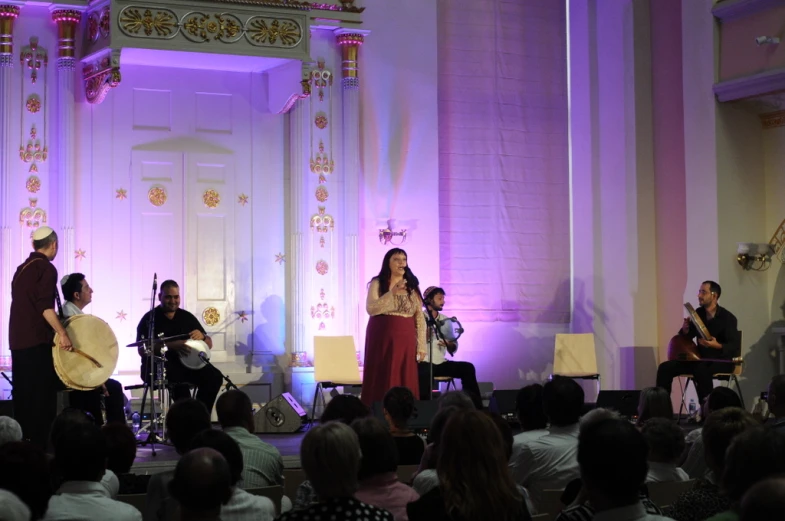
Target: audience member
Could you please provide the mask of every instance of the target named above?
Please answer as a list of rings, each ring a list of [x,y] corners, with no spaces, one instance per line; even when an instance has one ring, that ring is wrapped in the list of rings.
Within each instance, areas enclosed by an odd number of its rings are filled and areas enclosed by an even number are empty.
[[[560,490],[580,475],[577,459],[579,421],[584,402],[584,393],[580,385],[570,378],[555,376],[552,380],[546,383],[543,391],[544,411],[550,422],[550,426],[548,434],[522,445],[514,463],[517,468],[518,483],[528,489],[534,508],[538,511],[546,489]]]
[[[21,427],[15,419],[7,416],[0,416],[0,446],[4,445],[5,443],[12,442],[22,441],[23,437]]]
[[[0,489],[4,489],[14,493],[29,508],[31,521],[37,521],[45,516],[53,490],[51,485],[52,481],[50,461],[42,449],[31,443],[18,441],[20,442],[8,442],[0,447]]]
[[[688,481],[689,477],[682,469],[677,466],[685,447],[685,442],[683,432],[672,420],[660,417],[653,417],[644,423],[641,431],[649,448],[648,459],[648,471],[646,482],[679,482]]]
[[[589,503],[596,512],[594,520],[623,521],[655,521],[669,519],[658,515],[647,513],[645,505],[640,501],[640,491],[647,474],[647,464],[648,448],[642,434],[631,424],[625,420],[607,419],[592,424],[580,432],[580,437],[577,456],[580,467],[580,472]]]
[[[246,489],[272,486],[283,485],[283,461],[279,450],[270,444],[263,441],[254,434],[254,425],[252,405],[249,396],[238,390],[230,390],[220,395],[216,404],[216,410],[219,422],[222,428],[239,446],[244,460],[244,467],[242,473],[242,479],[239,486]]]
[[[673,420],[673,407],[671,401],[670,395],[665,389],[658,387],[649,387],[642,390],[639,401],[637,413],[638,413],[637,425],[642,426],[649,420],[653,418],[664,418],[669,420]]]
[[[173,477],[168,484],[168,491],[171,496],[179,505],[180,521],[221,521],[220,514],[223,506],[228,503],[232,495],[231,472],[229,465],[223,456],[215,450],[208,448],[200,448],[187,453],[179,460],[173,473]]]
[[[106,423],[102,428],[107,444],[107,469],[112,471],[117,477],[119,481],[119,494],[137,494],[146,493],[150,477],[149,475],[139,475],[131,473],[131,469],[136,457],[136,439],[132,431],[126,424],[115,422]]]
[[[777,520],[785,519],[785,478],[780,477],[764,480],[753,486],[744,496],[741,503],[740,521]]]
[[[509,465],[516,482],[521,482],[524,478],[518,465],[521,448],[529,442],[535,440],[548,433],[547,426],[547,418],[544,413],[543,402],[543,386],[539,384],[531,384],[520,389],[516,398],[516,413],[521,426],[521,432],[514,436],[512,452]]]
[[[190,448],[193,438],[202,431],[211,429],[210,416],[205,405],[201,402],[194,399],[184,399],[174,403],[169,410],[165,420],[168,436],[178,455],[184,455]],[[145,521],[170,521],[176,517],[176,506],[169,496],[169,484],[175,475],[175,471],[164,471],[153,475],[149,483],[145,502],[144,517]]]
[[[385,395],[383,401],[384,415],[397,448],[399,465],[419,465],[425,449],[425,442],[406,425],[414,411],[415,399],[413,393],[406,387],[392,387]]]
[[[443,394],[438,401],[438,408],[441,409],[453,406],[465,410],[475,409],[475,404],[471,397],[465,392],[455,390],[457,391],[450,391]]]
[[[353,497],[357,490],[361,455],[357,434],[349,426],[334,420],[310,429],[303,439],[300,452],[302,467],[319,501],[302,509],[289,512],[279,517],[279,521],[302,521],[320,519],[327,520],[333,518],[345,521],[393,521],[394,517],[390,512],[361,502]]]
[[[275,517],[276,509],[272,501],[267,497],[251,494],[242,489],[238,485],[242,475],[244,464],[243,455],[237,443],[226,432],[211,429],[200,432],[192,439],[192,449],[210,448],[215,450],[221,454],[229,465],[231,479],[232,495],[228,502],[221,507],[220,514],[221,521],[242,521],[248,519],[253,519],[259,521],[271,521]]]
[[[420,497],[411,487],[399,482],[397,474],[398,451],[393,436],[382,422],[372,416],[355,420],[351,426],[357,434],[362,455],[358,476],[359,486],[355,496],[360,501],[386,510],[392,513],[396,521],[408,521],[406,506],[409,502],[414,501]]]
[[[47,521],[88,521],[98,519],[111,519],[115,521],[141,521],[142,515],[135,507],[112,499],[100,482],[106,470],[107,450],[105,437],[98,426],[92,422],[88,424],[75,424],[67,427],[54,439],[55,459],[56,466],[64,482],[56,493],[50,500],[47,512],[43,519]]]
[[[502,436],[491,418],[482,412],[471,410],[452,415],[448,422],[442,435],[437,467],[439,485],[406,507],[410,521],[466,521],[484,519],[499,521],[532,520],[523,496],[513,480],[507,464],[508,457],[503,448]]]
[[[327,405],[320,419],[320,424],[325,424],[331,421],[337,421],[349,425],[356,419],[369,416],[371,412],[355,395],[337,395]],[[300,509],[318,502],[315,490],[308,479],[298,486],[294,506],[295,509]]]
[[[424,454],[418,470],[414,476],[412,485],[415,491],[421,496],[437,486],[438,486],[438,478],[436,470],[442,434],[449,419],[454,415],[467,411],[454,406],[450,406],[439,410],[433,418],[428,434],[429,443]]]
[[[29,521],[31,518],[31,514],[29,509],[25,503],[10,491],[0,489],[0,521]]]
[[[681,467],[688,474],[691,479],[703,478],[709,472],[704,455],[704,443],[702,437],[703,428],[697,428],[692,431],[686,436],[687,454]],[[714,412],[730,407],[739,408],[743,408],[739,397],[733,390],[726,387],[716,387],[710,393],[702,407],[703,413],[703,418],[706,418]]]
[[[722,477],[722,487],[732,504],[731,509],[711,517],[709,521],[738,521],[739,504],[745,493],[757,483],[767,478],[785,474],[785,436],[778,432],[766,429],[755,428],[738,435],[731,444],[725,456],[725,467]]]
[[[758,427],[758,424],[752,416],[741,408],[726,407],[710,414],[705,421],[702,438],[705,449],[704,453],[709,471],[704,477],[697,480],[693,488],[680,495],[673,505],[664,509],[664,513],[678,521],[702,521],[716,514],[731,509],[731,500],[720,490],[719,481],[725,469],[726,451],[736,437],[746,431]]]
[[[780,432],[785,433],[785,375],[778,375],[773,377],[768,387],[767,400],[770,417],[767,423],[769,427]]]

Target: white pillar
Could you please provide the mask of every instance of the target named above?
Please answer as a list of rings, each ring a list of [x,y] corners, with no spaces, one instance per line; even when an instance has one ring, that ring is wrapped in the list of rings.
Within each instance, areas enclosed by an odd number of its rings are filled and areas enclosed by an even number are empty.
[[[359,329],[361,308],[360,304],[362,299],[360,289],[364,283],[360,280],[359,257],[359,233],[360,193],[359,189],[361,172],[360,153],[360,85],[358,71],[358,57],[359,49],[369,31],[340,29],[335,31],[336,40],[342,52],[343,132],[343,167],[339,170],[343,176],[344,186],[344,213],[343,217],[344,235],[344,267],[345,279],[343,300],[347,310],[344,327],[346,332],[354,337],[357,349],[362,349],[359,343],[360,335]]]
[[[52,18],[58,27],[58,57],[56,62],[57,72],[55,139],[57,144],[56,167],[58,182],[59,229],[58,234],[63,261],[63,274],[74,273],[75,269],[75,258],[74,253],[76,249],[74,225],[75,215],[74,205],[75,193],[75,157],[74,153],[75,109],[75,44],[76,30],[82,15],[78,10],[52,8]]]
[[[287,321],[291,350],[291,366],[301,366],[305,361],[307,300],[307,258],[308,222],[305,211],[308,163],[308,151],[309,97],[297,101],[289,113],[289,146],[290,153],[289,216],[290,228],[287,260],[290,272],[291,290],[289,294],[291,315]]]
[[[21,9],[15,5],[0,5],[0,198],[0,252],[2,256],[0,260],[0,310],[3,314],[0,318],[0,356],[4,362],[6,357],[10,357],[8,346],[8,332],[7,327],[10,310],[11,280],[13,273],[13,257],[11,251],[11,210],[12,206],[11,195],[11,165],[12,157],[16,157],[11,148],[13,139],[12,133],[11,102],[11,74],[14,61],[13,50],[13,24]]]

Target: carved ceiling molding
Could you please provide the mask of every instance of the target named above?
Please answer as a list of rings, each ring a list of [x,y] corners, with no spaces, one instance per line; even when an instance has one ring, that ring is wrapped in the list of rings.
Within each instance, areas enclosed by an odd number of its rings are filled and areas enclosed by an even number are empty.
[[[760,12],[776,7],[785,5],[784,0],[725,0],[716,4],[712,9],[713,16],[722,22],[727,22],[735,20]]]
[[[311,11],[315,10],[328,11],[335,11],[353,13],[360,13],[364,12],[365,8],[356,7],[353,0],[345,1],[341,1],[340,5],[336,4],[290,0],[203,0],[212,3],[222,3],[251,5],[284,9],[290,9],[302,11]]]
[[[716,83],[713,87],[714,92],[720,102],[736,101],[749,98],[761,96],[785,90],[785,69],[781,68],[743,77]]]
[[[107,49],[99,56],[89,61],[83,63],[83,78],[85,90],[85,97],[89,104],[99,104],[103,101],[110,90],[119,85],[121,80],[120,67],[120,49]]]

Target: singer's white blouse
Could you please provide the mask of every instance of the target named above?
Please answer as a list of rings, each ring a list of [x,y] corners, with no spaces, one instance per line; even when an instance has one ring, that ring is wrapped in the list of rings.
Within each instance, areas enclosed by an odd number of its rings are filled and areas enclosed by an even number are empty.
[[[416,327],[417,341],[417,352],[424,354],[426,351],[426,325],[424,316],[422,312],[422,302],[415,291],[410,294],[396,295],[389,291],[379,298],[379,281],[375,277],[371,282],[369,286],[366,302],[366,309],[369,315],[373,316],[380,315],[388,315],[404,317],[414,317]]]

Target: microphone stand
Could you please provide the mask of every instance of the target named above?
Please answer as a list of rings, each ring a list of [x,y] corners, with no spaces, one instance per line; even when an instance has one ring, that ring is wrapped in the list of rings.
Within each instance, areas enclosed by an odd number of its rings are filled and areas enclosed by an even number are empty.
[[[201,361],[203,361],[206,365],[211,367],[218,371],[226,382],[225,387],[225,391],[232,389],[240,391],[239,389],[231,380],[228,376],[224,374],[216,367],[212,364],[207,356],[203,353],[199,353],[199,357]]]
[[[157,273],[155,273],[150,300],[151,304],[148,323],[149,354],[148,355],[150,374],[149,386],[150,406],[149,431],[146,440],[139,445],[145,446],[150,443],[152,452],[152,456],[156,457],[155,443],[158,438],[156,430],[158,422],[155,415],[154,393],[155,391],[157,373],[156,368],[154,330],[155,332],[155,296],[157,289]],[[159,382],[159,392],[164,384],[163,377],[161,373],[161,381]],[[163,348],[160,356],[164,356]]]
[[[430,376],[429,377],[429,391],[428,400],[432,400],[433,396],[433,360],[432,356],[433,350],[433,339],[442,340],[446,342],[438,326],[434,317],[432,316],[430,308],[423,297],[418,285],[415,289],[421,300],[425,317],[427,329],[433,329],[433,334],[430,341],[428,341],[428,359]]]
[[[4,372],[0,371],[0,376],[8,382],[11,387],[11,396],[13,396],[13,392],[14,386],[12,381]]]

